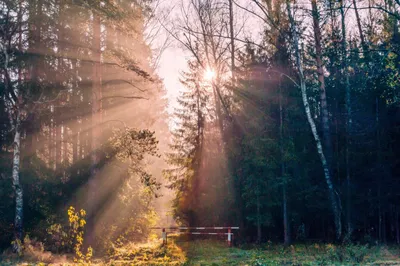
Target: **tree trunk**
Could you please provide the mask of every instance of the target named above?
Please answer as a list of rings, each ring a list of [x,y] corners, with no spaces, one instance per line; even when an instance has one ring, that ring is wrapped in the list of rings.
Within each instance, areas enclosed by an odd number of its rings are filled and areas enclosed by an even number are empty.
[[[234,34],[233,15],[233,0],[229,0],[229,4],[230,22],[229,20],[230,25],[231,51],[231,67],[232,81],[232,85],[234,85],[235,79],[235,53]]]
[[[41,42],[42,17],[43,1],[41,0],[37,0],[36,4],[35,6],[35,1],[29,1],[30,5],[29,6],[29,14],[30,12],[29,21],[30,26],[29,29],[29,50],[32,55],[32,63],[30,66],[30,78],[33,85],[37,86],[39,71],[41,67],[42,63],[40,50],[41,46],[40,44]]]
[[[19,111],[18,111],[15,124],[14,146],[13,157],[12,175],[13,185],[15,196],[15,209],[14,232],[14,236],[13,251],[19,253],[21,252],[21,245],[23,238],[23,191],[19,176],[20,172],[20,165],[21,131],[20,124],[21,124]]]
[[[8,52],[11,48],[7,46],[8,47],[3,47],[4,61],[4,89],[9,92],[14,91],[18,97],[17,101],[16,101],[8,111],[10,122],[14,130],[13,154],[12,175],[12,181],[15,197],[15,208],[14,231],[14,238],[12,248],[14,252],[20,253],[22,248],[21,244],[23,239],[23,189],[21,184],[19,175],[20,173],[20,169],[21,139],[21,106],[20,99],[22,99],[19,94],[19,90],[15,91],[14,87],[11,84],[11,79],[10,75],[8,71],[10,58]],[[14,119],[14,109],[15,111],[15,122]]]
[[[387,242],[386,234],[387,232],[386,222],[387,224],[386,217],[386,213],[384,210],[383,215],[383,226],[382,230],[383,236],[383,243],[386,244]]]
[[[79,117],[76,113],[77,108],[80,104],[80,98],[78,95],[79,85],[78,80],[79,70],[78,72],[77,60],[73,59],[75,60],[72,60],[74,73],[73,78],[73,95],[72,100],[73,106],[75,106],[73,120],[74,118],[75,122],[73,126],[71,126],[72,144],[72,164],[75,164],[79,159],[80,161],[79,143],[78,145],[80,134],[80,128]]]
[[[69,165],[69,161],[68,146],[69,143],[68,142],[69,138],[68,129],[64,123],[62,127],[63,137],[62,136],[63,144],[63,159],[62,161],[65,166]]]
[[[79,129],[77,125],[76,127],[72,128],[72,164],[74,164],[78,161],[79,155],[78,145],[79,135]]]
[[[380,181],[378,184],[378,239],[380,244],[382,241],[382,219],[381,202],[381,192]]]
[[[52,146],[53,148],[52,138],[53,132],[52,127],[53,129],[51,118],[48,125],[49,129],[48,134],[48,167],[52,169],[53,168],[52,161],[53,160],[52,153]],[[50,116],[52,115],[51,113]]]
[[[337,197],[331,178],[330,172],[319,135],[313,118],[311,112],[308,100],[307,95],[305,80],[304,76],[303,67],[301,63],[301,56],[299,48],[299,41],[295,21],[291,12],[291,5],[290,0],[286,0],[288,15],[293,35],[293,44],[295,51],[296,64],[299,72],[300,85],[303,103],[305,108],[306,116],[316,143],[317,149],[321,162],[324,172],[325,180],[327,184],[328,188],[329,199],[331,204],[334,219],[336,238],[340,239],[342,231],[341,216],[341,210],[340,202]]]
[[[327,100],[325,84],[325,81],[322,56],[321,33],[319,21],[319,13],[317,5],[316,0],[311,0],[312,4],[313,23],[316,52],[317,73],[319,82],[320,92],[321,118],[322,124],[323,140],[326,157],[329,168],[331,171],[333,154],[332,149],[332,142],[330,128],[329,116]]]
[[[400,244],[400,233],[399,216],[399,207],[396,206],[395,220],[396,234],[396,243],[399,244]]]
[[[79,160],[82,160],[84,157],[84,153],[85,141],[85,132],[82,131],[82,128],[80,124],[79,129],[78,135],[79,143],[78,156]]]
[[[59,119],[60,113],[58,112],[56,112],[55,119],[57,121],[55,124],[55,160],[56,170],[58,170],[61,168],[62,156],[62,130],[60,118]]]
[[[379,102],[378,97],[375,97],[376,125],[376,140],[377,146],[376,148],[377,152],[376,157],[377,164],[377,168],[380,172],[382,169],[381,146],[380,135],[380,127]],[[381,243],[384,239],[384,238],[382,230],[383,225],[382,204],[382,177],[378,178],[378,201],[379,207],[378,205],[379,225],[379,240]],[[383,176],[385,179],[385,174]]]
[[[347,237],[350,238],[352,233],[351,210],[351,182],[350,150],[350,136],[352,124],[351,113],[351,99],[350,84],[348,72],[347,44],[346,32],[345,17],[345,13],[344,9],[343,0],[340,0],[341,25],[342,27],[342,42],[343,64],[343,69],[342,69],[345,80],[345,100],[347,120],[346,123],[346,156],[345,160],[346,168],[346,207],[347,233]]]
[[[286,190],[287,186],[287,182],[285,174],[284,149],[283,151],[283,119],[282,92],[282,88],[280,84],[279,88],[280,92],[279,100],[280,112],[280,145],[281,167],[282,188],[283,200],[283,217],[284,239],[284,245],[289,245],[291,241],[290,238],[290,228],[288,215],[287,200],[287,192]]]
[[[237,218],[240,229],[238,234],[240,239],[243,239],[245,236],[244,230],[245,228],[245,224],[243,212],[244,206],[242,197],[241,188],[242,179],[240,176],[237,185],[236,193],[237,193],[236,197],[237,201],[236,200],[237,208]]]
[[[358,10],[356,3],[356,0],[353,0],[354,9],[356,17],[357,25],[360,37],[362,47],[363,51],[364,58],[367,59],[368,53],[368,47],[365,41],[365,38],[363,33],[362,28],[361,22]]]
[[[261,215],[260,204],[261,206],[259,192],[257,192],[256,201],[257,216],[256,220],[257,219],[256,223],[257,225],[257,243],[261,243],[262,236],[261,227]],[[256,189],[259,190],[259,188]]]
[[[57,168],[57,148],[58,144],[57,139],[57,125],[56,121],[57,117],[55,113],[55,108],[53,109],[52,118],[52,161],[51,159],[52,165],[52,167],[55,171]]]
[[[58,65],[57,66],[56,82],[57,86],[60,91],[63,89],[62,86],[63,54],[64,53],[63,36],[62,21],[61,19],[63,11],[63,3],[61,0],[59,8],[59,14],[58,37],[58,54],[59,58],[57,60]],[[55,137],[56,144],[55,148],[56,156],[55,154],[56,164],[56,168],[58,171],[61,167],[63,159],[62,148],[63,150],[63,136],[62,127],[63,122],[61,118],[62,112],[59,108],[55,108],[54,113],[56,124],[56,139]],[[56,101],[56,106],[58,102],[60,101]]]
[[[283,187],[283,216],[284,234],[284,245],[287,246],[289,245],[291,241],[290,236],[290,227],[288,213],[287,203],[287,199],[286,184],[284,184]]]

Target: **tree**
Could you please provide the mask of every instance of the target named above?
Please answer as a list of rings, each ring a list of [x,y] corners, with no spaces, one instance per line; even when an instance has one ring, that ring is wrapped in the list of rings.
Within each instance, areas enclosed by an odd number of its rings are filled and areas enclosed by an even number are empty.
[[[197,61],[189,61],[188,64],[190,71],[183,74],[182,83],[185,87],[187,91],[183,93],[178,102],[182,108],[175,111],[175,118],[176,128],[173,133],[173,143],[171,147],[172,152],[167,157],[167,161],[171,168],[164,171],[167,178],[171,183],[170,187],[176,190],[177,194],[174,201],[174,216],[179,221],[194,226],[199,222],[198,210],[200,203],[199,171],[202,164],[204,148],[204,132],[208,114],[207,110],[208,106],[207,102],[210,96],[207,90],[207,85],[202,82],[201,78],[204,73],[200,65]]]
[[[329,197],[332,209],[334,216],[334,220],[337,240],[341,237],[342,230],[341,221],[341,208],[340,203],[333,184],[330,173],[329,168],[319,135],[317,131],[315,123],[312,117],[307,95],[303,69],[301,61],[301,56],[299,48],[299,41],[296,23],[293,16],[291,9],[291,5],[290,0],[286,0],[288,15],[290,23],[292,30],[294,45],[295,58],[299,76],[303,102],[309,124],[311,128],[316,144],[319,156],[323,167],[325,179],[328,187]]]
[[[5,104],[5,111],[7,112],[13,135],[12,183],[15,195],[15,208],[14,231],[13,250],[18,253],[21,252],[21,243],[23,235],[23,190],[20,179],[21,147],[21,140],[22,124],[26,117],[27,108],[32,102],[29,96],[33,92],[31,87],[21,83],[21,78],[19,74],[17,81],[14,77],[19,71],[20,65],[16,62],[20,59],[21,53],[15,48],[21,45],[19,36],[21,33],[22,24],[27,22],[21,20],[26,10],[12,2],[2,2],[2,17],[7,23],[2,24],[1,33],[1,48],[2,52],[1,61],[3,79],[2,94],[2,98]]]
[[[19,252],[23,238],[23,231],[31,231],[35,228],[33,235],[42,234],[46,229],[43,217],[51,217],[47,222],[54,222],[59,218],[57,213],[58,207],[73,202],[86,208],[83,202],[85,197],[78,192],[90,177],[89,170],[93,170],[101,177],[96,177],[96,184],[101,186],[105,172],[112,168],[122,167],[117,177],[109,179],[110,188],[107,193],[99,192],[92,198],[89,221],[90,226],[95,215],[99,216],[99,206],[108,203],[115,193],[123,193],[128,183],[122,177],[138,183],[129,191],[134,195],[141,194],[141,200],[131,196],[132,208],[141,207],[143,212],[137,219],[120,219],[130,223],[140,224],[152,210],[150,202],[159,185],[144,162],[156,155],[154,133],[142,129],[161,126],[157,119],[166,107],[165,93],[151,63],[151,50],[144,40],[144,23],[150,2],[119,2],[103,1],[99,7],[96,2],[80,3],[68,1],[48,2],[39,0],[35,1],[0,1],[2,7],[1,58],[1,114],[5,127],[2,133],[2,158],[10,162],[10,151],[13,152],[14,167],[4,167],[5,171],[12,171],[14,193],[4,189],[5,198],[16,199],[14,249]],[[117,128],[121,128],[122,123],[124,129],[118,132],[126,142],[124,148],[131,149],[136,145],[144,157],[134,158],[127,156],[126,161],[137,163],[136,168],[130,167],[117,154],[125,151],[112,146],[110,140]],[[1,228],[7,228],[1,240],[2,247],[10,244],[8,213],[2,212]],[[127,103],[137,111],[137,116],[111,112],[111,108],[126,108]],[[8,132],[12,132],[15,145],[10,146]],[[146,230],[137,230],[134,235],[146,235]],[[116,200],[113,202],[123,208],[124,202]],[[73,200],[75,192],[80,195],[77,201]],[[119,225],[122,234],[128,230]],[[150,109],[146,98],[153,103]],[[129,141],[126,135],[131,136],[135,140]],[[121,221],[113,221],[108,224],[117,224]],[[5,206],[15,206],[6,201]]]

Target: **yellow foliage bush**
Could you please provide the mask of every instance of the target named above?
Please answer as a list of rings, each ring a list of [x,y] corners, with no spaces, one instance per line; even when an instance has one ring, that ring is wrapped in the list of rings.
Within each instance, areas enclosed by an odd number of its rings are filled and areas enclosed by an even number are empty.
[[[74,207],[70,206],[67,212],[69,225],[64,227],[60,224],[52,224],[47,230],[48,233],[57,247],[59,252],[60,251],[74,252],[75,256],[74,261],[78,263],[89,263],[93,255],[93,249],[89,246],[85,254],[83,250],[84,234],[84,230],[86,223],[85,216],[86,218],[86,211],[82,209],[80,211],[76,211]]]

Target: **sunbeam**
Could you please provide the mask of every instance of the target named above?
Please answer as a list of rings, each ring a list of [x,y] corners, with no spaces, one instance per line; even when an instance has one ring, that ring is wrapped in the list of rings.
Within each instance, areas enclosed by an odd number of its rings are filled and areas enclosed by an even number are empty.
[[[339,265],[400,264],[399,250],[394,244],[400,244],[400,149],[400,82],[400,0],[341,0],[337,1],[299,0],[181,0],[177,1],[149,0],[88,1],[0,0],[0,265],[11,265],[261,265],[282,264],[311,265],[320,264]]]

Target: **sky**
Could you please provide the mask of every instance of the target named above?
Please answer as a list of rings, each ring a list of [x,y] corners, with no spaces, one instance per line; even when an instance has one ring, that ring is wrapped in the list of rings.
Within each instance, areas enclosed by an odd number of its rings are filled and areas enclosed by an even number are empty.
[[[171,46],[166,49],[163,53],[161,57],[158,73],[163,80],[164,81],[164,85],[167,91],[167,96],[169,100],[169,106],[168,111],[171,113],[176,105],[176,99],[179,95],[179,91],[183,88],[179,81],[180,73],[186,70],[186,64],[188,56],[187,54],[186,57],[182,49],[176,46]]]
[[[186,61],[190,58],[190,54],[182,49],[178,43],[171,38],[171,43],[161,55],[160,61],[158,67],[158,74],[163,79],[169,101],[168,111],[171,115],[176,105],[176,100],[182,90],[182,86],[179,80],[181,73],[187,69]],[[254,39],[258,39],[262,24],[259,19],[253,17],[237,7],[234,6],[234,11],[236,15],[236,20],[245,21],[244,29],[244,33],[251,36]],[[168,13],[167,20],[172,23],[180,14],[179,4],[182,2],[186,3],[191,0],[161,0],[161,4],[158,12]],[[165,31],[159,34],[157,42],[158,44],[163,43],[168,33]],[[250,5],[248,0],[236,0],[241,5],[246,6]],[[160,22],[166,27],[169,23],[167,21]]]
[[[179,47],[178,43],[171,38],[171,43],[161,55],[158,71],[159,76],[164,80],[164,84],[167,91],[167,95],[169,102],[168,112],[171,114],[176,106],[176,99],[182,89],[182,86],[179,81],[180,75],[181,72],[186,70],[186,61],[190,58],[190,54]],[[250,36],[252,40],[259,40],[261,35],[260,34],[264,23],[261,19],[254,16],[234,5],[235,20],[241,21],[242,25],[245,20],[243,32],[246,36]],[[179,5],[182,3],[187,4],[190,0],[159,0],[161,4],[158,11],[167,14],[161,23],[165,26],[171,23],[173,23],[180,14]],[[349,35],[356,34],[355,24],[352,11],[348,10],[346,17],[346,23],[349,29]],[[260,12],[256,7],[252,5],[250,0],[235,0],[235,2],[258,13]],[[165,31],[157,37],[157,43],[163,43],[168,33]],[[310,9],[311,8],[309,0],[299,1],[297,4]],[[365,6],[365,1],[359,1],[360,6]],[[363,16],[363,12],[359,13]]]

